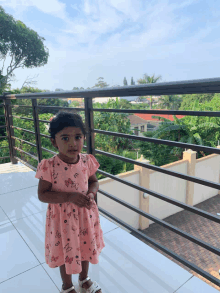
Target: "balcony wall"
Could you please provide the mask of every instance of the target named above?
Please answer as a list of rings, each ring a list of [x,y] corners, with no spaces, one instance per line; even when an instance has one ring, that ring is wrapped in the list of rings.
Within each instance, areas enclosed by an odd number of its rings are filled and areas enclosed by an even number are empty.
[[[144,186],[152,191],[162,194],[183,203],[195,205],[217,195],[219,191],[216,189],[199,184],[187,181],[180,178],[171,176],[135,165],[135,170],[117,175],[117,177],[121,178],[135,184],[139,185],[142,176],[145,184],[147,181],[149,186]],[[103,179],[99,180],[100,188],[101,189],[127,202],[160,219],[163,219],[184,210],[176,205],[174,205],[147,194],[145,199],[143,199],[143,192],[137,190],[110,178]],[[161,167],[171,171],[193,176],[218,183],[220,182],[220,156],[216,154],[209,155],[204,158],[196,159],[196,152],[188,150],[182,154],[185,159],[162,166]],[[120,219],[137,229],[145,229],[154,222],[143,217],[132,211],[120,204],[106,197],[102,194],[98,192],[98,205]],[[147,160],[139,159],[138,161],[149,163]]]

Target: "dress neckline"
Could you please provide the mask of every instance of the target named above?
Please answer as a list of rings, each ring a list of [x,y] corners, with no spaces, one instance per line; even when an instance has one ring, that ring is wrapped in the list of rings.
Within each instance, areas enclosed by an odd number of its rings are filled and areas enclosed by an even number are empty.
[[[62,160],[57,156],[59,155],[56,155],[56,156],[60,162],[61,162],[66,165],[71,166],[78,165],[81,159],[81,153],[79,153],[79,157],[78,162],[74,163],[67,163]]]

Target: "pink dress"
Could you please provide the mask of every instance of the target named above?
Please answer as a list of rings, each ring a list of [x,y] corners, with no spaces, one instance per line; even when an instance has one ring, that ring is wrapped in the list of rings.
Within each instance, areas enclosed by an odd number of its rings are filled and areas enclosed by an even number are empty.
[[[93,201],[93,207],[89,210],[84,207],[80,207],[70,202],[59,204],[49,204],[46,212],[45,255],[46,263],[52,268],[58,267],[65,264],[67,274],[79,274],[82,270],[81,261],[88,261],[93,264],[97,264],[100,253],[105,246],[103,236],[103,232],[100,225],[99,212],[95,201]],[[52,183],[52,191],[69,192],[79,192],[86,194],[88,190],[88,180],[91,175],[95,174],[100,165],[94,156],[90,154],[85,154],[79,153],[80,158],[78,164],[68,164],[64,162],[56,155],[49,159],[43,159],[38,165],[35,177]]]

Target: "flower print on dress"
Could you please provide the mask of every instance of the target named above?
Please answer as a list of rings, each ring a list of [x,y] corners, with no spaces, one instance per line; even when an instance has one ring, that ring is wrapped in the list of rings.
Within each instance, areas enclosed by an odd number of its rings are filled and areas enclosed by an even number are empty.
[[[71,212],[66,215],[70,218],[72,213],[73,212]]]
[[[80,235],[86,236],[84,235],[88,235],[88,228],[83,229],[82,230],[80,226],[80,233],[79,231]]]
[[[56,262],[59,258],[59,256],[56,257],[52,256],[51,258],[51,262],[55,261]]]
[[[77,228],[72,225],[71,229],[75,235],[75,231],[77,231]]]
[[[54,237],[59,238],[61,237],[61,232],[60,234],[58,230],[57,229],[56,236]]]
[[[75,173],[74,176],[76,179],[77,177],[79,174],[80,173]]]
[[[60,244],[60,241],[59,241],[54,245],[57,246]]]
[[[55,173],[53,170],[52,175],[53,179],[57,179],[58,175],[58,173]]]
[[[71,183],[71,187],[73,187],[74,186],[77,191],[78,189],[79,183],[75,183],[77,182],[71,180],[71,178],[68,178],[68,180],[65,180],[65,184],[68,188]]]
[[[79,219],[78,215],[74,214],[73,215],[74,218],[77,222]]]
[[[65,259],[65,263],[67,263],[71,264],[73,260],[73,257],[69,258],[68,255]]]
[[[69,247],[69,243],[68,242],[64,248],[65,250],[66,248],[66,253],[72,250],[72,247]]]

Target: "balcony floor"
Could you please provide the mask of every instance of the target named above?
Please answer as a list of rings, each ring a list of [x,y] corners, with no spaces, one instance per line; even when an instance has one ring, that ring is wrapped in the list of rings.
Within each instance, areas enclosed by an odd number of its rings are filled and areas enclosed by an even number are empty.
[[[220,267],[220,256],[217,255],[190,241],[166,228],[156,223],[152,223],[147,229],[141,231],[147,236],[189,261],[193,263],[216,278],[220,279],[219,271]],[[186,210],[183,210],[162,220],[168,223],[195,237],[208,243],[219,249],[220,249],[220,228],[219,224],[200,216]],[[220,194],[219,194],[206,200],[194,206],[197,208],[215,215],[220,212]],[[145,242],[151,247],[179,265],[186,270],[204,281],[213,287],[219,290],[219,287],[176,260],[159,249]]]
[[[46,214],[47,204],[43,203],[38,200],[37,192],[38,180],[34,177],[36,173],[19,162],[16,166],[10,163],[0,164],[0,193],[1,197],[0,206],[0,232],[1,253],[0,260],[1,264],[0,279],[0,292],[15,293],[30,293],[39,292],[43,293],[54,292],[59,292],[62,284],[60,275],[59,268],[52,269],[45,263],[44,250],[44,242]],[[102,293],[169,293],[213,293],[218,291],[189,272],[174,262],[133,236],[124,229],[100,213],[100,220],[104,235],[104,239],[106,246],[100,255],[98,265],[90,265],[89,274],[92,280],[96,280],[102,288]],[[73,282],[78,293],[77,279],[79,275],[72,275]]]

